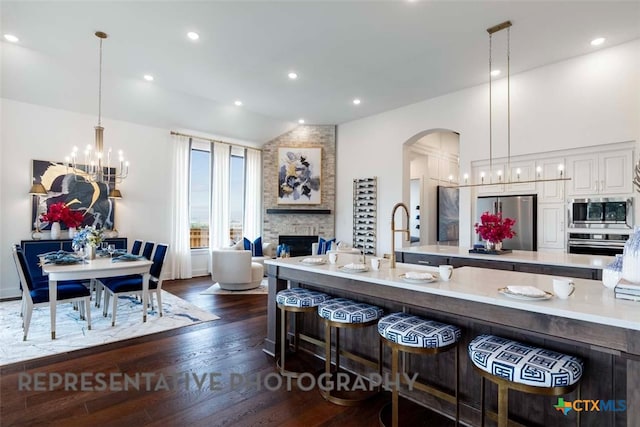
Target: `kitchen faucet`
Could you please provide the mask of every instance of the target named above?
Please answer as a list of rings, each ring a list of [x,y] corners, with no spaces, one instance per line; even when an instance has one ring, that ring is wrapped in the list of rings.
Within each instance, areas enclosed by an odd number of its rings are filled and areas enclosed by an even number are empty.
[[[406,240],[409,241],[410,240],[409,219],[409,213],[408,208],[405,204],[400,202],[393,207],[391,221],[391,232],[392,230],[391,244],[390,268],[396,268],[395,243],[395,233],[398,232],[406,233]],[[401,229],[395,229],[395,216],[396,210],[402,206],[406,214],[406,218],[407,228]]]

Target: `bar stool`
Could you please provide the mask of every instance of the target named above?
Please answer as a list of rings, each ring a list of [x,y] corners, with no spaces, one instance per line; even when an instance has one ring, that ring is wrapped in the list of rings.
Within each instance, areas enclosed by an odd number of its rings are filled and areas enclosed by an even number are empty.
[[[391,371],[393,384],[391,405],[392,409],[391,423],[393,427],[397,427],[399,423],[399,392],[398,388],[399,374],[398,360],[400,351],[407,353],[434,355],[455,348],[455,393],[452,400],[456,407],[456,426],[459,420],[458,382],[458,342],[461,337],[461,330],[456,326],[422,318],[408,313],[398,312],[382,317],[378,323],[378,331],[382,339],[392,350],[392,360]],[[414,387],[424,391],[431,392],[435,389],[424,384],[415,383]],[[388,412],[388,405],[380,410],[380,423],[385,426],[383,412]],[[439,391],[435,395],[443,398],[449,395]]]
[[[281,311],[281,345],[280,358],[276,363],[282,376],[287,375],[296,378],[302,373],[300,372],[290,371],[286,369],[285,364],[287,333],[287,312],[294,313],[296,324],[294,335],[294,351],[298,351],[298,345],[300,336],[298,331],[297,322],[298,318],[296,313],[304,313],[315,312],[318,305],[330,299],[329,295],[320,292],[302,288],[293,288],[283,290],[277,293],[276,298],[277,306]]]
[[[481,425],[484,426],[485,413],[484,408],[484,378],[498,385],[498,427],[508,427],[508,393],[510,389],[528,393],[552,396],[567,394],[577,388],[583,371],[583,362],[575,357],[492,335],[480,335],[471,341],[468,347],[468,352],[475,371],[481,375],[482,379],[481,402]]]
[[[325,329],[325,376],[331,376],[331,327],[336,329],[335,349],[336,359],[335,363],[337,375],[340,371],[340,329],[349,329],[362,328],[374,325],[383,314],[383,308],[343,298],[335,298],[318,305],[318,315],[324,319]],[[371,390],[365,391],[343,391],[343,395],[333,394],[331,389],[325,390],[321,388],[321,394],[327,401],[344,406],[352,406],[374,396],[378,391],[372,392]],[[346,357],[364,364],[375,365],[379,375],[381,371],[381,346],[379,343],[377,362],[373,363],[361,357],[344,352]]]

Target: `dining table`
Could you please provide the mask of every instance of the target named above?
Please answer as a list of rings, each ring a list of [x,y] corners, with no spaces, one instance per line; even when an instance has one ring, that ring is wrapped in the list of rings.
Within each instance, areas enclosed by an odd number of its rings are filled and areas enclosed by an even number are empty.
[[[49,290],[49,298],[51,322],[51,338],[56,339],[56,317],[57,295],[57,282],[67,280],[86,280],[140,274],[143,278],[142,296],[143,316],[143,322],[146,322],[147,314],[148,288],[150,275],[151,261],[146,259],[139,260],[114,262],[113,258],[105,257],[97,257],[99,258],[83,260],[81,263],[67,264],[43,264],[42,269],[43,273],[48,276]]]

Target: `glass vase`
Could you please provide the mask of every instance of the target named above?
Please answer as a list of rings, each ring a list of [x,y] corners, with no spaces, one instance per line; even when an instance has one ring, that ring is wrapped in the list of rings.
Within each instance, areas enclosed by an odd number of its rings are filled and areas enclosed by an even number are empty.
[[[625,244],[623,254],[622,277],[623,279],[634,284],[640,284],[640,226],[636,226],[633,233],[629,238]]]
[[[501,241],[497,242],[493,242],[487,241],[485,243],[485,247],[487,251],[501,251],[502,249],[502,243]]]

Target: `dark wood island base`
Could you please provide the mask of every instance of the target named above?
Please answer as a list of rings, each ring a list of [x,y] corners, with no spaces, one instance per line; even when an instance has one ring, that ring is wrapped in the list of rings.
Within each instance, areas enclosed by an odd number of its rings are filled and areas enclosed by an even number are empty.
[[[474,372],[466,350],[470,340],[481,334],[493,334],[580,357],[586,364],[579,395],[577,391],[563,396],[565,402],[574,402],[575,409],[566,414],[556,409],[559,398],[516,393],[509,396],[509,417],[514,425],[549,427],[575,425],[577,412],[580,408],[580,426],[637,426],[640,419],[640,305],[613,299],[597,281],[576,279],[576,299],[545,301],[525,304],[493,294],[504,279],[513,284],[530,283],[544,289],[544,281],[550,278],[526,273],[497,271],[468,267],[456,269],[452,281],[417,286],[402,283],[401,274],[417,267],[404,265],[392,270],[385,266],[379,271],[360,274],[343,273],[334,265],[308,267],[300,265],[299,260],[291,259],[266,261],[269,280],[268,323],[264,351],[274,357],[280,344],[280,317],[276,312],[275,294],[289,285],[319,290],[337,297],[346,297],[383,307],[386,312],[405,311],[458,326],[463,330],[460,351],[460,418],[463,423],[480,425],[480,377]],[[418,373],[418,379],[446,392],[451,392],[454,375],[452,355],[446,353],[425,359],[406,355],[407,372]],[[377,352],[379,340],[377,332],[372,330],[365,333],[345,334],[340,344],[348,351],[372,357]],[[450,418],[455,415],[455,405],[419,391],[403,389],[400,394]],[[323,338],[323,323],[315,316],[306,316],[300,326],[303,333]],[[497,387],[487,384],[485,406],[489,420],[494,419],[497,406]],[[389,372],[390,352],[385,348],[384,359],[385,372]],[[577,399],[604,402],[598,410],[589,402],[578,403]],[[322,358],[322,352],[308,344],[307,349]],[[589,304],[595,305],[597,309],[580,311]],[[347,365],[348,368],[357,369],[357,365]],[[619,401],[624,401],[624,411]],[[616,401],[614,407],[608,401]]]

